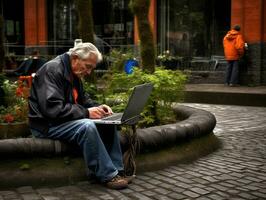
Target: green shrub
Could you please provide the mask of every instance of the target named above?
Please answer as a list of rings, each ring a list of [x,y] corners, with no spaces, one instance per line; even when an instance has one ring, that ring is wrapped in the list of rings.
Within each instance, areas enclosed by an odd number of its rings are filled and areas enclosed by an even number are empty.
[[[154,88],[150,98],[142,114],[142,119],[139,123],[138,126],[142,127],[153,126],[153,125],[167,123],[175,118],[171,106],[173,102],[179,102],[183,100],[183,96],[184,84],[186,80],[186,76],[179,71],[168,70],[160,68],[157,68],[153,74],[147,73],[135,67],[133,73],[129,75],[122,73],[114,72],[104,77],[106,82],[105,81],[106,88],[104,92],[105,99],[105,103],[111,106],[115,112],[119,112],[123,111],[125,107],[130,93],[131,93],[134,86],[140,84],[149,82],[152,83]]]
[[[126,50],[126,52],[124,52],[121,50],[114,49],[110,52],[111,66],[111,70],[115,72],[123,72],[124,70],[124,66],[127,60],[131,59],[135,59],[134,54],[132,50]]]

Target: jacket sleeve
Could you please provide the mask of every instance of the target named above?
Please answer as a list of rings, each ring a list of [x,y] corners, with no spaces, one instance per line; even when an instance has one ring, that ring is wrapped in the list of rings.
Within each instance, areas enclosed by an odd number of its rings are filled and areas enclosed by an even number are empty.
[[[242,56],[244,53],[244,41],[241,35],[238,35],[236,39],[235,47],[237,50],[239,55]]]
[[[95,101],[91,98],[89,94],[84,91],[83,83],[81,80],[79,83],[79,90],[81,94],[82,99],[81,100],[82,102],[81,103],[85,108],[96,107],[100,105],[100,104]]]
[[[66,81],[61,74],[54,70],[52,71],[47,71],[44,77],[44,80],[38,83],[41,92],[38,95],[40,109],[43,115],[51,121],[56,123],[57,122],[67,121],[71,120],[84,118],[88,117],[88,110],[82,106],[78,104],[73,104],[66,100],[66,94],[65,87]]]
[[[96,107],[100,105],[100,104],[95,101],[91,99],[89,94],[84,94],[83,97],[84,95],[83,104],[85,108]]]

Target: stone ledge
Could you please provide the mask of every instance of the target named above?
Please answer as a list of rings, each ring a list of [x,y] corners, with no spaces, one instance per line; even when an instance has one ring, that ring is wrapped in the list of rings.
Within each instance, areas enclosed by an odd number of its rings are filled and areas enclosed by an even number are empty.
[[[137,137],[139,141],[140,145],[140,151],[151,149],[156,149],[161,148],[166,146],[170,146],[184,141],[187,141],[193,138],[208,134],[212,132],[216,124],[216,119],[214,115],[209,112],[203,110],[181,105],[178,105],[173,108],[177,116],[177,118],[181,120],[173,124],[169,124],[160,126],[156,126],[144,129],[139,129],[137,132]]]
[[[216,124],[216,120],[213,114],[209,112],[202,110],[185,106],[180,105],[173,108],[177,116],[182,121],[177,121],[177,123],[151,127],[150,128],[140,129],[137,130],[137,139],[139,143],[139,148],[140,152],[152,149],[156,149],[175,144],[179,142],[188,140],[206,134],[211,133],[214,128]],[[47,139],[27,138],[19,138],[17,139],[8,139],[0,140],[0,155],[2,158],[11,156],[16,157],[42,156],[53,155],[63,155],[74,152],[77,152],[77,148],[65,143],[60,141]],[[127,145],[127,140],[125,136],[121,135],[121,143],[124,150]]]

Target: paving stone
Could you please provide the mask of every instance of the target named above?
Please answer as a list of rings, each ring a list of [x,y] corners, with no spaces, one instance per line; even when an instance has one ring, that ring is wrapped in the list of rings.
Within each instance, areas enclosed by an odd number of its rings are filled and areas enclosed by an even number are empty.
[[[16,194],[16,191],[6,191],[2,190],[4,191],[0,191],[0,195],[2,195],[3,196]]]
[[[140,192],[146,190],[142,187],[137,185],[131,185],[130,189],[131,189],[137,192]]]
[[[236,181],[242,183],[247,184],[251,183],[251,181],[244,178],[240,179],[239,179]]]
[[[23,200],[42,200],[42,198],[38,195],[34,193],[24,193],[26,194],[21,194]]]
[[[246,199],[252,199],[250,200],[255,199],[256,199],[258,198],[254,195],[249,194],[249,193],[242,192],[238,194],[238,196],[243,198]]]
[[[206,197],[198,197],[200,198],[196,198],[196,200],[210,200],[210,198]]]
[[[49,188],[39,188],[41,189],[36,189],[36,191],[37,193],[42,195],[49,194],[53,194],[53,191]]]
[[[145,191],[145,195],[150,197],[158,195],[158,194],[153,191]]]
[[[153,198],[149,198],[149,197],[144,195],[140,193],[131,193],[130,196],[136,199],[143,200],[150,200]]]
[[[256,192],[252,192],[252,194],[260,198],[262,198],[266,199],[266,197],[265,193]]]
[[[202,178],[208,181],[213,183],[218,181],[218,180],[210,176],[206,176],[202,177]]]
[[[175,199],[185,199],[186,197],[186,196],[180,193],[174,192],[173,194],[173,192],[166,195],[169,197]]]
[[[154,191],[160,194],[164,194],[165,195],[171,192],[172,191],[167,190],[163,188],[155,188]]]
[[[255,182],[262,182],[262,179],[258,178],[260,177],[254,178],[256,177],[250,177],[248,176],[244,178]]]
[[[173,173],[165,171],[162,171],[158,173],[164,176],[171,177],[175,176]]]
[[[212,195],[207,195],[208,198],[215,200],[222,200],[227,199],[223,197],[216,194],[210,194]]]
[[[32,187],[33,186],[23,186],[25,187],[20,187],[16,189],[17,191],[18,192],[22,194],[25,193],[32,193],[34,191]]]
[[[146,183],[141,186],[147,189],[152,189],[158,187],[149,183]]]
[[[172,200],[172,198],[162,195],[156,195],[158,196],[154,196],[153,198],[159,200]]]
[[[208,184],[209,182],[207,180],[200,178],[192,178],[194,179],[190,179],[194,182],[200,183],[204,185],[204,184]]]
[[[159,180],[163,181],[167,183],[174,184],[178,182],[177,180],[173,179],[175,177],[170,178],[166,177],[161,177],[163,178]]]
[[[174,186],[166,183],[163,183],[160,185],[162,188],[169,189],[173,187]]]
[[[112,200],[115,198],[113,197],[108,194],[105,194],[98,197],[101,199],[108,200]]]
[[[19,198],[19,196],[21,195],[17,194],[13,193],[15,194],[11,194],[5,195],[2,197],[5,199],[14,199]]]
[[[243,186],[243,188],[247,188],[248,190],[255,191],[259,189],[260,188],[250,185],[245,185],[247,186]]]
[[[119,191],[110,189],[107,189],[107,193],[112,195],[112,197],[113,195],[115,199],[125,200],[129,200],[129,198],[125,195]]]
[[[200,195],[194,192],[190,191],[184,191],[183,194],[184,194],[191,198],[195,198],[200,196]]]
[[[174,180],[175,178],[175,180],[189,184],[193,183],[194,182],[186,178],[182,177],[173,177]]]
[[[121,193],[126,194],[134,193],[135,191],[129,188],[121,190]]]
[[[196,172],[190,171],[186,172],[186,173],[191,175],[195,177],[200,177],[204,176]]]
[[[45,200],[60,200],[60,197],[47,195],[41,195],[42,199]]]
[[[148,180],[146,181],[152,184],[157,185],[163,184],[162,183],[162,182],[158,180],[152,179],[154,180]]]
[[[151,179],[151,177],[143,175],[139,175],[136,177],[136,179],[140,179],[145,181]]]
[[[179,187],[185,188],[186,189],[192,187],[188,184],[184,183],[176,183],[175,185]]]
[[[204,195],[210,193],[209,191],[199,188],[195,187],[194,187],[189,190],[192,190],[194,192],[199,193],[197,194]]]

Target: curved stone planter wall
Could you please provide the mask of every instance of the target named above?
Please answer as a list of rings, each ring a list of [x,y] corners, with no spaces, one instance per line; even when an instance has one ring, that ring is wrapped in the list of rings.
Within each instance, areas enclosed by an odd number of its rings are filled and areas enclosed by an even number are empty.
[[[177,123],[160,126],[157,126],[144,129],[137,129],[137,137],[139,144],[139,150],[141,151],[160,148],[164,146],[167,146],[175,144],[178,142],[186,140],[203,135],[211,133],[214,128],[216,124],[216,120],[213,114],[206,111],[185,106],[180,105],[175,107],[174,106],[174,110],[178,117],[178,118],[183,120],[177,122]],[[24,156],[53,155],[64,154],[69,152],[73,152],[74,147],[68,144],[58,141],[47,139],[25,138],[20,138],[16,139],[8,139],[0,140],[0,157],[20,156]],[[121,136],[121,143],[125,150],[127,145],[127,140],[125,136]]]
[[[166,146],[172,145],[182,141],[191,139],[200,136],[208,134],[212,132],[216,124],[216,119],[214,115],[209,112],[202,110],[186,106],[180,105],[173,108],[177,116],[181,121],[176,122],[178,123],[164,125],[162,126],[157,126],[144,129],[137,130],[137,137],[139,141],[140,145],[140,151],[152,149],[157,149]]]

